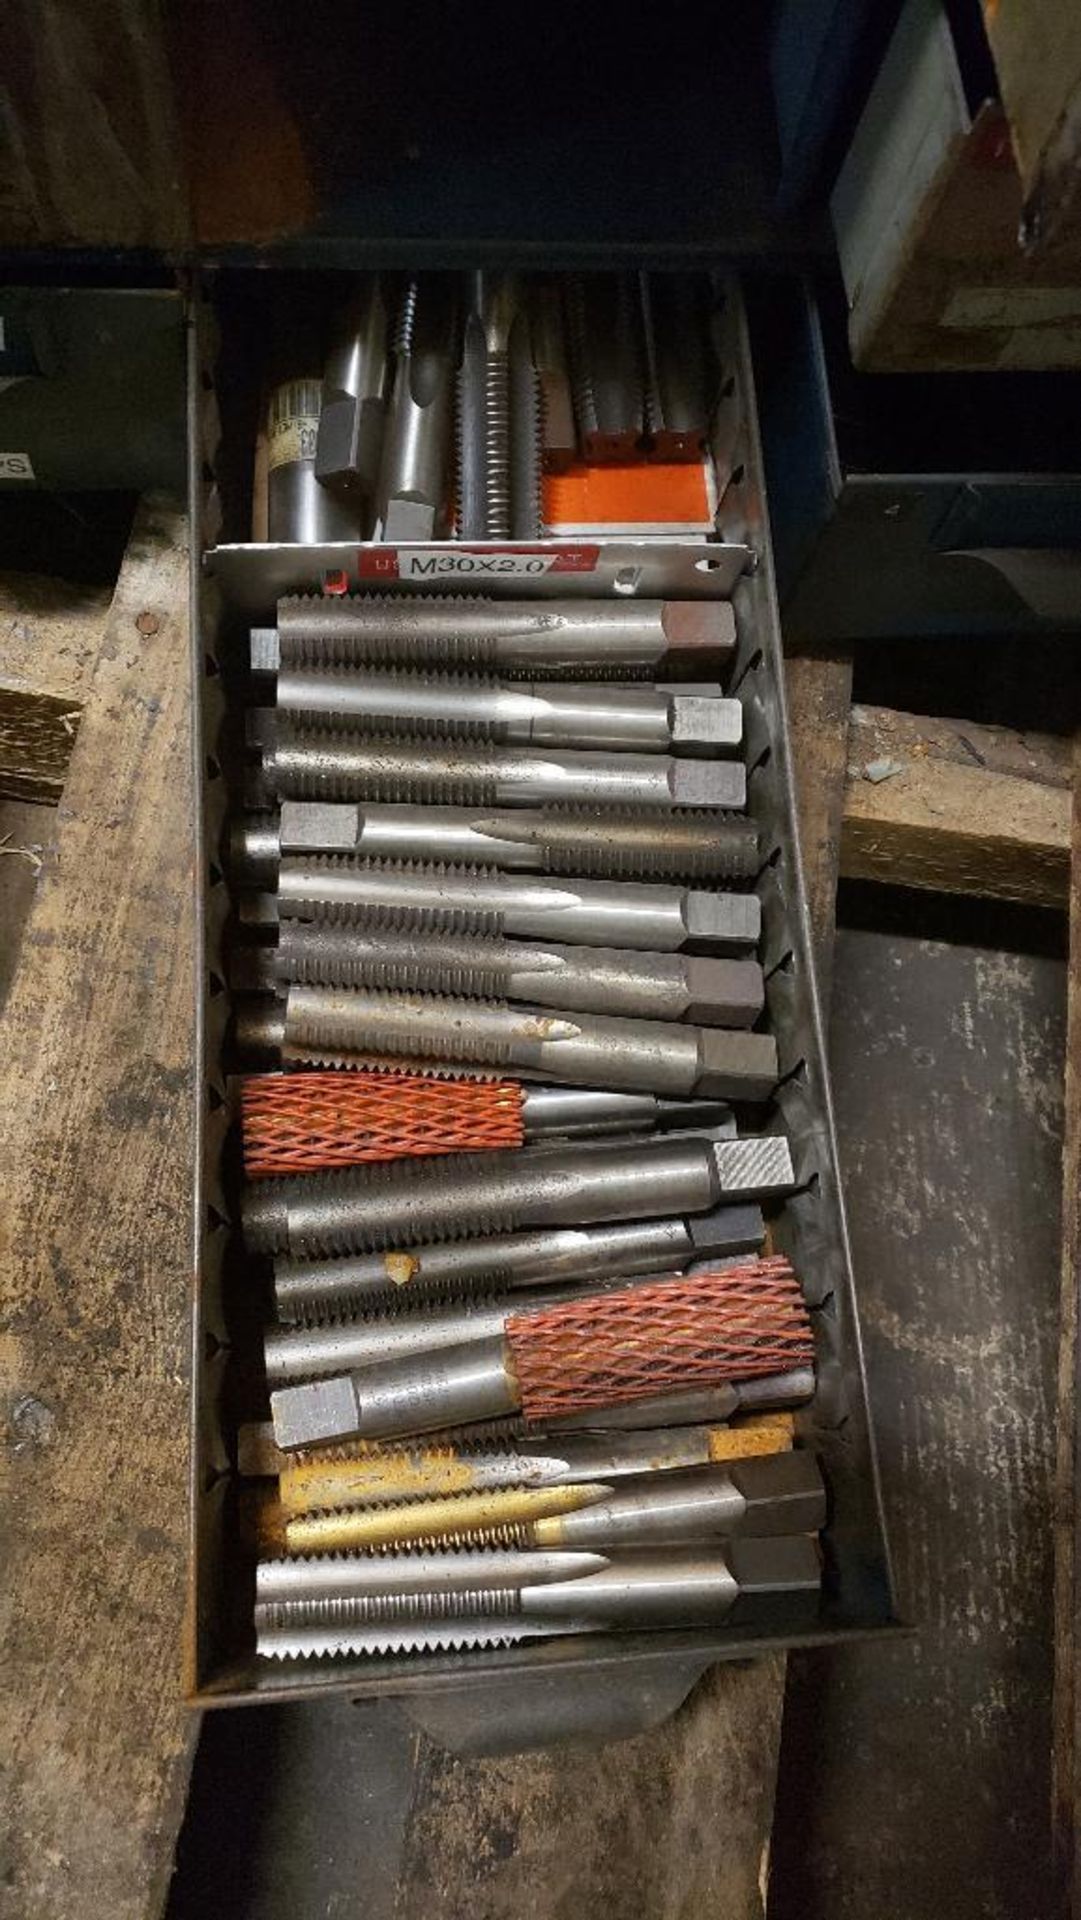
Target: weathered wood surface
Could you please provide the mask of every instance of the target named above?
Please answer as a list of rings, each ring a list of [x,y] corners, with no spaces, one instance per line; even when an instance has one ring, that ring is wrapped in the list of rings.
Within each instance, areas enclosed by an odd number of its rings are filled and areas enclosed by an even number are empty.
[[[841,839],[842,877],[1054,907],[1065,904],[1069,881],[1070,797],[1070,741],[857,706],[853,708],[848,752],[850,776],[845,790]],[[866,767],[894,760],[901,770],[876,781],[867,778]]]
[[[1078,1837],[1081,1820],[1081,1691],[1077,1667],[1081,1656],[1081,1551],[1077,1507],[1081,1437],[1081,1349],[1078,1338],[1081,1289],[1081,733],[1075,742],[1075,768],[1064,1111],[1062,1241],[1054,1543],[1055,1561],[1055,1635],[1052,1785],[1056,1852],[1066,1910],[1081,1915],[1081,1848]]]
[[[5,1920],[140,1919],[160,1909],[183,1803],[195,1723],[180,1705],[180,1637],[184,1592],[187,1339],[190,1251],[193,993],[186,528],[181,512],[162,501],[141,506],[108,618],[84,639],[82,724],[0,1031],[0,1251],[5,1683],[0,1697],[0,1912]]]
[[[84,687],[97,662],[100,646],[100,629],[109,610],[111,595],[106,587],[72,582],[34,573],[0,571],[0,676],[14,684],[41,685],[79,706]]]
[[[849,651],[817,655],[803,654],[786,658],[785,673],[790,737],[798,797],[801,849],[816,955],[816,968],[822,1007],[828,1007],[833,948],[836,892],[840,861],[841,833],[847,765],[853,667]]]

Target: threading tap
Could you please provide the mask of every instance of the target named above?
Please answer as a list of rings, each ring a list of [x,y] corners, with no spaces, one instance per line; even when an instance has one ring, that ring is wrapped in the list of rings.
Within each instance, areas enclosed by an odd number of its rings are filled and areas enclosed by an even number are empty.
[[[719,688],[687,689],[599,684],[504,683],[477,675],[385,671],[357,667],[346,669],[279,668],[276,691],[278,712],[304,716],[305,724],[406,734],[416,738],[466,738],[510,745],[534,745],[714,758],[737,754],[743,739],[743,710],[740,701],[723,697]]]
[[[776,1412],[755,1416],[738,1425],[695,1425],[667,1430],[632,1429],[605,1433],[576,1433],[487,1443],[443,1441],[400,1443],[352,1442],[335,1451],[343,1457],[281,1455],[279,1470],[279,1501],[286,1517],[504,1489],[618,1481],[640,1475],[786,1452],[792,1447],[792,1415]]]
[[[274,1263],[274,1300],[281,1321],[311,1324],[327,1316],[379,1309],[392,1302],[437,1302],[452,1294],[489,1291],[573,1280],[599,1280],[621,1274],[652,1274],[681,1270],[695,1261],[761,1249],[765,1233],[764,1217],[758,1205],[746,1203],[716,1207],[699,1214],[587,1227],[562,1228],[489,1236],[344,1258],[314,1259],[279,1257]],[[710,1418],[715,1412],[688,1416]]]
[[[282,1388],[270,1396],[276,1443],[287,1450],[355,1437],[379,1439],[434,1430],[520,1410],[538,1423],[557,1414],[624,1405],[675,1386],[713,1385],[812,1364],[813,1344],[808,1313],[792,1270],[781,1258],[589,1295],[505,1320],[502,1335],[367,1366],[358,1372]]]
[[[790,1150],[784,1137],[760,1136],[734,1140],[705,1133],[651,1138],[625,1143],[596,1142],[589,1150],[543,1145],[508,1152],[358,1169],[264,1182],[248,1191],[241,1206],[245,1234],[252,1251],[310,1256],[377,1250],[521,1229],[585,1225],[707,1211],[726,1200],[786,1192],[794,1185]]]
[[[490,867],[503,871],[562,873],[627,880],[695,880],[712,885],[755,878],[761,863],[758,826],[747,817],[703,810],[639,811],[567,808],[487,810],[445,806],[365,805],[347,802],[284,800],[278,814],[244,816],[232,829],[228,858],[239,884],[251,886],[275,881],[281,855],[301,853],[351,853],[369,859]]]
[[[405,1573],[405,1585],[394,1590],[366,1585],[365,1560],[338,1561],[339,1592],[256,1602],[257,1649],[261,1656],[281,1659],[327,1657],[489,1646],[500,1639],[603,1629],[705,1627],[737,1620],[760,1627],[777,1616],[789,1622],[812,1617],[821,1583],[821,1560],[813,1538],[797,1536],[772,1539],[748,1539],[676,1553],[603,1556],[600,1568],[582,1564],[578,1556],[568,1556],[562,1567],[547,1560],[535,1571],[532,1556],[524,1556],[517,1582],[497,1567],[497,1578],[482,1585],[480,1560],[474,1585],[461,1585],[463,1567],[431,1568],[429,1586],[420,1590]]]
[[[252,629],[250,647],[253,670],[271,672],[286,667],[404,666],[497,671],[513,677],[635,680],[674,677],[711,680],[732,661],[736,646],[736,616],[728,601],[584,600],[532,601],[421,593],[398,597],[368,593],[350,596],[296,595],[279,600],[276,627]]]
[[[557,1481],[383,1502],[377,1505],[295,1513],[286,1521],[286,1548],[295,1553],[346,1552],[373,1546],[392,1546],[449,1531],[461,1534],[508,1522],[524,1528],[527,1547],[600,1551],[688,1544],[741,1537],[768,1537],[817,1531],[826,1521],[825,1487],[813,1454],[794,1451],[735,1461],[649,1471],[616,1483]],[[320,1500],[329,1491],[325,1480],[312,1483]]]
[[[277,981],[327,987],[372,988],[508,1000],[578,1012],[736,1028],[750,1027],[764,1009],[764,983],[761,967],[756,961],[538,944],[485,935],[415,932],[405,928],[285,921],[281,925],[272,968]]]
[[[321,412],[315,448],[315,476],[318,482],[349,501],[360,517],[363,532],[370,528],[383,440],[387,382],[388,317],[383,285],[378,275],[365,276],[336,324],[332,347],[324,370]]]
[[[506,935],[527,938],[555,938],[566,944],[654,952],[713,952],[744,951],[756,944],[762,927],[757,894],[716,893],[666,886],[533,876],[527,880],[490,870],[393,864],[319,855],[281,861],[276,906],[280,917],[321,921],[365,919],[422,931]]]
[[[563,1085],[655,1093],[666,1097],[764,1101],[773,1093],[779,1074],[776,1042],[771,1035],[652,1020],[639,1020],[517,1007],[503,1001],[290,984],[286,992],[284,1051],[298,1045],[307,1055],[360,1053],[513,1071]]]
[[[593,463],[627,461],[638,451],[644,426],[642,347],[636,287],[627,274],[595,273],[571,275],[566,290],[572,381],[579,442],[585,459]]]
[[[392,344],[394,370],[377,491],[375,538],[390,542],[431,541],[445,533],[453,404],[456,294],[450,275],[426,275],[408,280],[401,299]]]
[[[742,812],[747,798],[746,771],[741,761],[676,757],[662,753],[513,748],[495,743],[347,733],[305,724],[284,713],[277,719],[276,737],[263,748],[263,770],[277,798],[345,800],[529,807],[548,805],[728,809]]]

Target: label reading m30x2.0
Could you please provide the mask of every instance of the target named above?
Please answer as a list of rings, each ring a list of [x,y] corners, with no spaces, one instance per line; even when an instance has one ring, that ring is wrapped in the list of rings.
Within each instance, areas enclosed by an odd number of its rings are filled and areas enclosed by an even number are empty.
[[[271,395],[268,413],[267,446],[268,470],[299,462],[314,460],[321,404],[322,382],[306,379],[286,382],[275,389]]]
[[[507,549],[468,547],[453,543],[420,547],[373,547],[360,550],[358,566],[359,577],[407,580],[510,578],[531,579],[549,574],[593,572],[600,552],[596,545],[552,546],[519,546]]]

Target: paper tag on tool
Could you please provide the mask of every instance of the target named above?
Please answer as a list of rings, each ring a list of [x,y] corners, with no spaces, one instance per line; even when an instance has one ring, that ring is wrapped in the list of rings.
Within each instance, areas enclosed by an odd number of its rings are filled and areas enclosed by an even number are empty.
[[[321,402],[321,382],[310,380],[289,381],[275,389],[270,400],[267,435],[267,462],[269,471],[296,462],[314,460]]]

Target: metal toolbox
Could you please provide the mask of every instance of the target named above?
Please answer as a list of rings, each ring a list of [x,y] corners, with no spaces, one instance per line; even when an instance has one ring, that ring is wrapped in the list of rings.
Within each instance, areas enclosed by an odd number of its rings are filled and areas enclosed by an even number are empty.
[[[236,1423],[251,1414],[250,1355],[258,1352],[262,1310],[235,1227],[239,1175],[227,1085],[229,1001],[225,952],[232,903],[220,850],[227,811],[241,772],[248,627],[271,618],[278,593],[379,580],[405,593],[392,550],[353,544],[316,548],[245,545],[240,472],[250,460],[251,396],[226,387],[242,376],[243,358],[228,341],[228,299],[215,315],[214,289],[193,304],[190,333],[189,424],[192,488],[192,668],[196,692],[196,763],[202,800],[198,853],[203,882],[200,904],[198,1259],[193,1308],[189,1697],[199,1707],[332,1694],[395,1696],[419,1724],[448,1745],[472,1750],[633,1732],[670,1714],[710,1664],[797,1644],[822,1644],[888,1630],[895,1624],[891,1587],[797,836],[774,581],[745,311],[736,282],[719,282],[724,395],[713,440],[720,498],[716,541],[599,541],[576,559],[574,574],[521,567],[522,549],[477,546],[479,559],[501,555],[504,570],[483,572],[483,592],[546,595],[568,580],[577,594],[732,599],[740,638],[729,687],[744,705],[750,809],[770,851],[759,878],[769,1021],[779,1044],[782,1075],[768,1124],[790,1136],[800,1190],[770,1213],[774,1245],[792,1258],[805,1286],[816,1330],[818,1379],[815,1399],[796,1416],[799,1435],[821,1458],[831,1494],[819,1619],[810,1627],[777,1623],[749,1638],[745,1630],[587,1636],[494,1652],[336,1662],[302,1671],[269,1670],[253,1654],[250,1628],[254,1556],[240,1542]],[[475,572],[439,577],[439,591],[480,586]],[[567,553],[568,542],[540,541],[529,551],[536,560]]]

